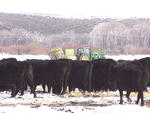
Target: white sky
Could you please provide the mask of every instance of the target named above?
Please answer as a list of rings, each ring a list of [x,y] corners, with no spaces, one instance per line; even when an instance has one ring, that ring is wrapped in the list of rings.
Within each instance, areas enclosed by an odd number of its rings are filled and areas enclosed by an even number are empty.
[[[38,13],[51,14],[64,16],[73,17],[88,17],[92,16],[97,17],[120,17],[118,18],[141,17],[150,18],[150,0],[0,0],[0,12],[15,13]]]

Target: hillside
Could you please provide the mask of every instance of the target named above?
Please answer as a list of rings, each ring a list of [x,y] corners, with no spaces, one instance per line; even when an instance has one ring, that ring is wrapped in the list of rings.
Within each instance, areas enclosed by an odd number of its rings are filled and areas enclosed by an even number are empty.
[[[122,52],[123,53],[130,53],[128,52],[123,52],[125,51],[123,47],[128,46],[136,46],[136,48],[141,47],[141,45],[145,48],[149,47],[150,39],[150,38],[142,39],[144,44],[142,44],[136,45],[131,43],[135,42],[128,41],[129,36],[134,38],[135,34],[143,34],[139,36],[142,38],[145,37],[150,37],[150,31],[149,33],[150,23],[150,19],[140,18],[121,19],[103,18],[91,18],[87,19],[71,18],[63,18],[53,17],[48,15],[26,14],[16,14],[0,13],[0,47],[1,52],[6,52],[14,54],[17,54],[21,52],[23,54],[46,54],[49,49],[52,48],[58,47],[69,48],[67,47],[75,48],[83,46],[93,46],[100,49],[107,48],[111,48],[110,52],[114,54]],[[109,45],[113,42],[110,42],[111,38],[114,42],[113,36],[118,38],[115,38],[117,45],[115,48],[114,45]],[[120,44],[119,40],[122,40],[121,37],[126,37],[126,42],[120,45],[117,44]],[[99,29],[100,28],[96,27],[100,25],[104,26],[103,27]],[[94,44],[93,40],[98,43]],[[137,33],[134,31],[140,31],[141,33],[137,32]],[[148,41],[148,43],[144,43],[144,41]],[[124,29],[125,30],[121,31],[120,30],[124,28]],[[137,36],[139,35],[135,36],[139,39],[141,39]],[[108,36],[105,39],[104,36]],[[144,30],[142,26],[146,27],[144,28]],[[136,42],[137,44],[141,42]],[[145,30],[146,28],[146,32],[145,34]],[[139,30],[136,29],[138,28]]]
[[[3,29],[13,29],[15,28],[24,29],[30,32],[38,32],[46,34],[48,34],[61,33],[70,30],[74,31],[78,33],[87,33],[91,31],[95,25],[102,21],[101,19],[75,19],[71,18],[71,19],[64,18],[60,18],[45,16],[30,15],[16,14],[8,14],[0,13],[0,30]]]
[[[69,18],[60,18],[47,16],[31,15],[20,14],[16,14],[0,13],[0,30],[4,29],[9,30],[16,28],[23,29],[24,29],[30,32],[38,32],[46,34],[52,34],[57,33],[55,34],[61,33],[67,31],[71,31],[71,30],[76,32],[77,33],[87,33],[91,32],[91,31],[95,25],[99,24],[98,23],[115,21],[119,21],[126,25],[133,25],[137,22],[141,22],[142,21],[146,22],[150,21],[149,19],[140,19],[136,18],[130,19],[120,19],[102,18],[95,18],[87,19]]]

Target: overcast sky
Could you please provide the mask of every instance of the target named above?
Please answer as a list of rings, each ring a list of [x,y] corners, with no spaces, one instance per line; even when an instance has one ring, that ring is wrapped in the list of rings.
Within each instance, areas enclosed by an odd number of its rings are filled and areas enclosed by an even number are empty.
[[[150,18],[150,0],[0,0],[0,12],[15,13],[38,13],[49,14],[65,16],[72,17],[91,17],[89,16],[98,17],[107,17],[124,18],[137,17],[141,17]]]

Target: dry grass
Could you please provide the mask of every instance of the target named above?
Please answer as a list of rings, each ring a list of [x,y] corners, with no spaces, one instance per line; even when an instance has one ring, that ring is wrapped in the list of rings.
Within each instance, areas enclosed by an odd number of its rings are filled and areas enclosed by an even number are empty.
[[[150,92],[144,92],[144,97],[150,97]],[[137,92],[133,92],[129,95],[133,96],[133,97],[138,95],[138,93]]]
[[[95,92],[97,93],[91,92],[87,92],[83,93],[78,91],[74,91],[76,92],[72,92],[67,95],[70,97],[118,97],[119,95],[119,93],[115,92],[117,93],[113,92],[114,93],[106,92]],[[129,95],[132,97],[136,97],[138,93],[137,92],[133,92]],[[150,97],[150,92],[144,92],[144,96],[146,97]],[[124,96],[126,94],[124,91]]]
[[[84,92],[86,93],[78,92],[72,92],[67,95],[70,97],[108,97],[115,96],[115,97],[119,95],[117,94],[104,92],[95,92],[97,93],[91,92]]]

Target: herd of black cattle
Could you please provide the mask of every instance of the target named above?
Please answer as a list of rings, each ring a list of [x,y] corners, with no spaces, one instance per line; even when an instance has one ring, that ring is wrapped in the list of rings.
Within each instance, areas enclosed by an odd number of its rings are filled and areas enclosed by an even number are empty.
[[[127,91],[126,96],[129,102],[131,101],[130,96],[130,92],[138,92],[136,104],[141,100],[141,105],[144,105],[143,95],[143,91],[147,91],[147,87],[149,86],[150,78],[150,57],[145,57],[147,58],[142,58],[138,60],[128,61],[124,60],[120,60],[116,61],[112,59],[98,59],[90,61],[82,61],[66,59],[52,60],[34,60],[18,61],[14,58],[4,59],[0,60],[0,90],[11,90],[11,97],[15,97],[20,90],[22,96],[28,84],[32,92],[36,98],[36,86],[41,84],[45,93],[45,86],[47,86],[48,92],[52,91],[52,93],[57,94],[65,94],[68,88],[69,92],[74,91],[76,87],[83,91],[90,91],[88,92],[95,91],[93,92],[100,91],[114,91],[119,90],[120,96],[120,104],[123,104],[123,91]]]

